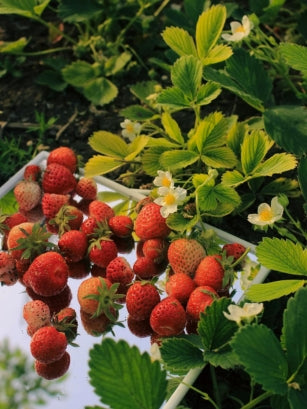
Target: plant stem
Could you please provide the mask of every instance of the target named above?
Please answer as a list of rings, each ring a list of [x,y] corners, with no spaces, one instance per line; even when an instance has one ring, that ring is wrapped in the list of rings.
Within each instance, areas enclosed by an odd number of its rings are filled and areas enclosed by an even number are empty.
[[[62,51],[66,51],[71,50],[71,47],[58,47],[60,48],[56,48],[39,51],[33,52],[15,52],[14,55],[25,56],[34,56],[45,55]]]
[[[272,396],[273,393],[271,392],[266,392],[251,401],[245,405],[240,408],[243,409],[249,409],[253,408],[259,403],[271,396]]]
[[[211,364],[210,366],[210,373],[213,387],[213,391],[214,397],[218,407],[221,407],[221,402],[220,395],[218,387],[218,383],[217,382],[215,369]]]

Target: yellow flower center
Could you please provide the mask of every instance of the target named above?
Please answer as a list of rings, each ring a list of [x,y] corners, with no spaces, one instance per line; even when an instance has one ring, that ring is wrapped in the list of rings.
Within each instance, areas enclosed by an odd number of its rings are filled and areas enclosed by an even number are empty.
[[[245,30],[245,27],[244,29],[243,25],[240,25],[234,32],[234,33],[243,32],[244,34]]]
[[[267,221],[271,220],[273,216],[271,208],[270,210],[265,210],[261,211],[259,215],[259,219],[262,221]]]
[[[170,205],[174,204],[176,200],[175,196],[171,193],[168,193],[164,198],[165,204],[169,206]]]
[[[170,179],[168,179],[165,175],[162,180],[162,186],[167,187],[169,187],[171,183]]]
[[[127,124],[126,126],[126,130],[131,133],[135,132],[134,131],[134,127],[133,124]]]

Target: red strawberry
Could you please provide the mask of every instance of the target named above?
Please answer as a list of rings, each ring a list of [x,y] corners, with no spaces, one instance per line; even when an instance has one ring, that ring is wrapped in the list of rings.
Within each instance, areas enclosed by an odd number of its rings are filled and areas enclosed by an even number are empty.
[[[160,301],[160,294],[157,288],[154,284],[147,281],[135,281],[128,289],[126,296],[126,307],[131,317],[135,320],[141,321],[147,319],[149,319],[151,312],[157,303],[158,304]]]
[[[144,279],[149,279],[162,273],[164,270],[166,266],[164,263],[160,264],[155,263],[153,260],[147,257],[143,256],[136,259],[133,265],[133,270],[134,272],[139,278]]]
[[[58,240],[58,245],[60,252],[67,262],[77,262],[81,260],[85,257],[87,250],[88,246],[88,242],[87,237],[85,233],[79,230],[69,230],[64,233]]]
[[[97,220],[92,217],[89,217],[86,219],[81,223],[80,230],[84,232],[87,236],[91,236],[94,237],[95,231],[98,227],[98,223]]]
[[[114,210],[106,203],[99,200],[93,200],[89,205],[89,217],[91,217],[95,219],[100,222],[107,221],[112,217],[115,215]]]
[[[47,296],[57,295],[63,291],[67,284],[69,270],[66,262],[62,255],[53,251],[48,251],[48,252],[41,254],[35,258],[26,272],[23,277],[23,281],[26,286],[32,288],[34,292],[38,294],[38,295]]]
[[[69,354],[66,350],[62,357],[58,360],[48,364],[43,363],[36,360],[34,365],[36,373],[40,376],[48,380],[53,380],[58,378],[62,376],[68,371],[70,364],[70,356]]]
[[[49,224],[54,226],[58,232],[60,237],[64,232],[71,230],[78,230],[81,226],[84,216],[82,211],[75,206],[67,204],[64,204],[59,210],[56,215],[53,219],[49,220]]]
[[[169,296],[173,296],[177,299],[184,305],[186,304],[192,291],[195,289],[196,285],[192,278],[188,275],[184,273],[180,272],[174,274],[170,276],[166,282],[165,286],[166,292]]]
[[[227,243],[222,247],[222,251],[225,251],[227,257],[233,257],[233,261],[237,261],[244,253],[246,251],[246,247],[245,247],[239,243]]]
[[[66,337],[63,333],[58,331],[52,326],[46,326],[38,329],[34,334],[31,339],[30,346],[31,353],[34,358],[40,362],[47,364],[59,360],[64,354],[66,350],[67,346],[67,341]]]
[[[144,256],[149,258],[153,260],[155,263],[159,263],[163,261],[166,257],[169,243],[168,242],[168,241],[162,238],[152,238],[154,239],[149,239],[144,241],[142,249]]]
[[[47,220],[53,219],[56,215],[63,205],[67,204],[69,200],[69,196],[67,195],[58,194],[54,193],[44,193],[43,197],[42,198],[42,209],[43,213]]]
[[[100,336],[104,333],[111,329],[114,320],[111,320],[103,313],[96,317],[93,317],[93,315],[85,312],[85,311],[81,309],[80,312],[80,316],[82,325],[85,331],[90,335],[95,337]]]
[[[24,170],[24,174],[23,177],[25,180],[38,181],[40,177],[41,173],[41,169],[40,166],[34,164],[32,165],[27,165]]]
[[[119,283],[123,286],[125,286],[131,283],[134,277],[134,273],[127,259],[123,257],[119,256],[110,261],[106,268],[106,278],[110,280],[113,283]]]
[[[33,334],[37,330],[42,327],[50,325],[51,321],[51,315],[49,306],[41,300],[31,300],[26,303],[23,308],[23,317],[27,323],[31,330],[27,331]]]
[[[184,329],[186,322],[186,313],[184,308],[178,300],[174,297],[168,296],[158,303],[154,308],[151,313],[150,318],[150,325],[154,332],[162,336],[172,336],[180,334]]]
[[[160,206],[153,202],[150,202],[145,205],[140,211],[137,216],[135,222],[135,227],[134,225],[136,235],[143,241],[154,238],[158,237],[163,238],[167,237],[170,232],[170,228],[167,226],[165,217],[164,219],[160,212]]]
[[[92,178],[82,177],[84,178],[80,178],[76,185],[75,192],[77,194],[82,198],[86,200],[95,200],[97,197],[97,184],[93,178]]]
[[[181,272],[189,275],[193,277],[196,270],[200,262],[205,256],[206,252],[202,245],[198,241],[194,239],[184,238],[180,238],[171,242],[168,249],[168,258],[170,265],[175,273]]]
[[[35,293],[30,287],[26,287],[26,291],[29,296],[34,300],[40,300],[42,301],[49,306],[50,311],[51,315],[57,313],[64,308],[69,306],[72,299],[72,293],[70,288],[67,284],[66,286],[63,290],[63,291],[58,294],[51,296],[42,296],[38,294]]]
[[[62,165],[66,167],[70,170],[71,174],[75,172],[77,168],[77,157],[75,153],[71,148],[67,147],[60,147],[53,149],[50,153],[47,159],[47,166],[54,163]]]
[[[64,333],[66,337],[69,344],[72,344],[73,340],[76,338],[77,334],[78,324],[77,319],[77,315],[75,309],[70,307],[66,307],[66,308],[61,309],[57,314],[53,316],[52,323],[53,326],[59,331]]]
[[[121,238],[125,238],[131,236],[133,229],[134,226],[133,221],[130,216],[124,215],[115,215],[108,220],[108,224],[111,230],[114,235]]]
[[[89,251],[88,255],[91,262],[101,267],[106,267],[113,259],[117,257],[118,253],[118,250],[114,241],[110,239],[99,239],[90,244]]]
[[[197,286],[209,286],[215,289],[216,291],[221,289],[223,286],[224,268],[221,262],[222,258],[218,253],[214,255],[208,255],[202,259],[197,268],[194,278],[194,280]]]
[[[188,319],[196,321],[200,319],[200,313],[204,312],[208,305],[211,305],[215,298],[219,297],[217,293],[213,288],[209,286],[200,286],[195,289],[191,294],[187,303],[186,310]]]
[[[18,279],[18,274],[16,266],[16,262],[12,255],[6,252],[2,251],[0,251],[0,283],[2,284],[11,285],[15,284]]]
[[[63,165],[55,163],[50,163],[46,168],[43,174],[42,183],[42,188],[45,193],[68,194],[73,192],[75,188],[77,183],[76,179],[69,169]]]
[[[40,203],[41,199],[42,193],[40,185],[36,182],[31,180],[22,180],[15,185],[14,191],[14,195],[20,209],[23,209],[24,211],[28,211],[36,207]]]

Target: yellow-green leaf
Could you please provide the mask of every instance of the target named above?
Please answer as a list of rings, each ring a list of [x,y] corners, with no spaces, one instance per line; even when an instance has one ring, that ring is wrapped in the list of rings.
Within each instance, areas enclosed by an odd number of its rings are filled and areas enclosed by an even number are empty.
[[[244,174],[247,175],[253,172],[256,167],[258,166],[265,156],[272,144],[269,140],[268,136],[262,131],[255,131],[245,135],[241,148],[241,161]]]
[[[259,302],[270,301],[290,294],[295,292],[306,284],[306,280],[279,280],[279,281],[267,283],[255,284],[248,288],[245,295],[248,300],[255,302]]]
[[[116,169],[120,167],[124,164],[123,161],[120,161],[110,157],[100,155],[96,155],[91,158],[90,158],[86,164],[84,170],[86,178],[87,177],[92,177],[102,175],[115,170]]]
[[[149,137],[146,135],[138,135],[132,142],[129,146],[129,152],[130,152],[125,158],[126,161],[131,161],[144,149],[147,144],[149,140]]]
[[[237,159],[235,155],[231,149],[227,147],[219,147],[215,148],[207,149],[203,155],[201,155],[201,160],[208,166],[214,167],[217,168],[230,168],[236,165]]]
[[[161,120],[162,120],[162,124],[165,130],[165,131],[171,140],[177,142],[175,143],[183,144],[184,142],[183,136],[182,136],[180,128],[178,124],[171,116],[168,112],[163,112]]]
[[[222,176],[222,182],[224,185],[231,186],[235,187],[245,182],[245,178],[244,177],[239,171],[235,170],[231,171],[226,171]]]
[[[27,45],[28,41],[25,37],[22,37],[15,41],[7,42],[2,41],[0,44],[0,53],[10,53],[12,54],[17,53],[22,51],[26,45]]]
[[[233,54],[232,50],[229,46],[223,45],[219,44],[221,45],[217,45],[212,49],[210,50],[207,56],[202,59],[202,62],[204,66],[206,66],[218,63],[227,60]]]
[[[121,159],[123,159],[129,154],[129,150],[128,145],[121,137],[117,135],[107,131],[95,131],[89,139],[89,144],[93,150],[99,153]]]
[[[197,53],[194,41],[191,35],[185,30],[181,28],[177,27],[168,27],[163,31],[162,36],[167,45],[180,56],[187,55],[192,55],[197,56]]]
[[[258,177],[265,176],[272,176],[273,174],[277,174],[282,173],[294,169],[297,165],[297,160],[295,156],[291,154],[283,153],[279,153],[274,155],[259,165],[257,167],[254,171],[253,174]]]
[[[199,156],[197,153],[191,151],[185,150],[173,150],[171,151],[167,151],[162,154],[160,158],[160,162],[162,165],[164,169],[171,169],[169,170],[178,169],[182,169],[192,164],[198,160]]]

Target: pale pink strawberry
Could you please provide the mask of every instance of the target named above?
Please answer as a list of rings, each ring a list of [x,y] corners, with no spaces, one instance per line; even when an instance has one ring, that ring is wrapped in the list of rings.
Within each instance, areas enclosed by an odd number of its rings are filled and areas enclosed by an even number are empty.
[[[168,249],[168,258],[170,265],[172,269],[175,273],[182,272],[189,275],[193,277],[198,266],[201,260],[206,256],[206,252],[204,248],[197,240],[188,238],[179,238],[171,242]]]
[[[28,331],[33,334],[36,330],[51,323],[51,315],[49,306],[41,300],[31,300],[26,303],[23,308],[23,317],[29,326]]]
[[[31,180],[23,180],[18,182],[14,189],[15,198],[19,206],[19,208],[28,211],[34,208],[39,204],[41,200],[42,192],[40,185],[36,182]]]
[[[18,274],[16,266],[16,262],[12,255],[4,251],[0,251],[0,281],[2,284],[11,285],[15,284],[18,279]]]

